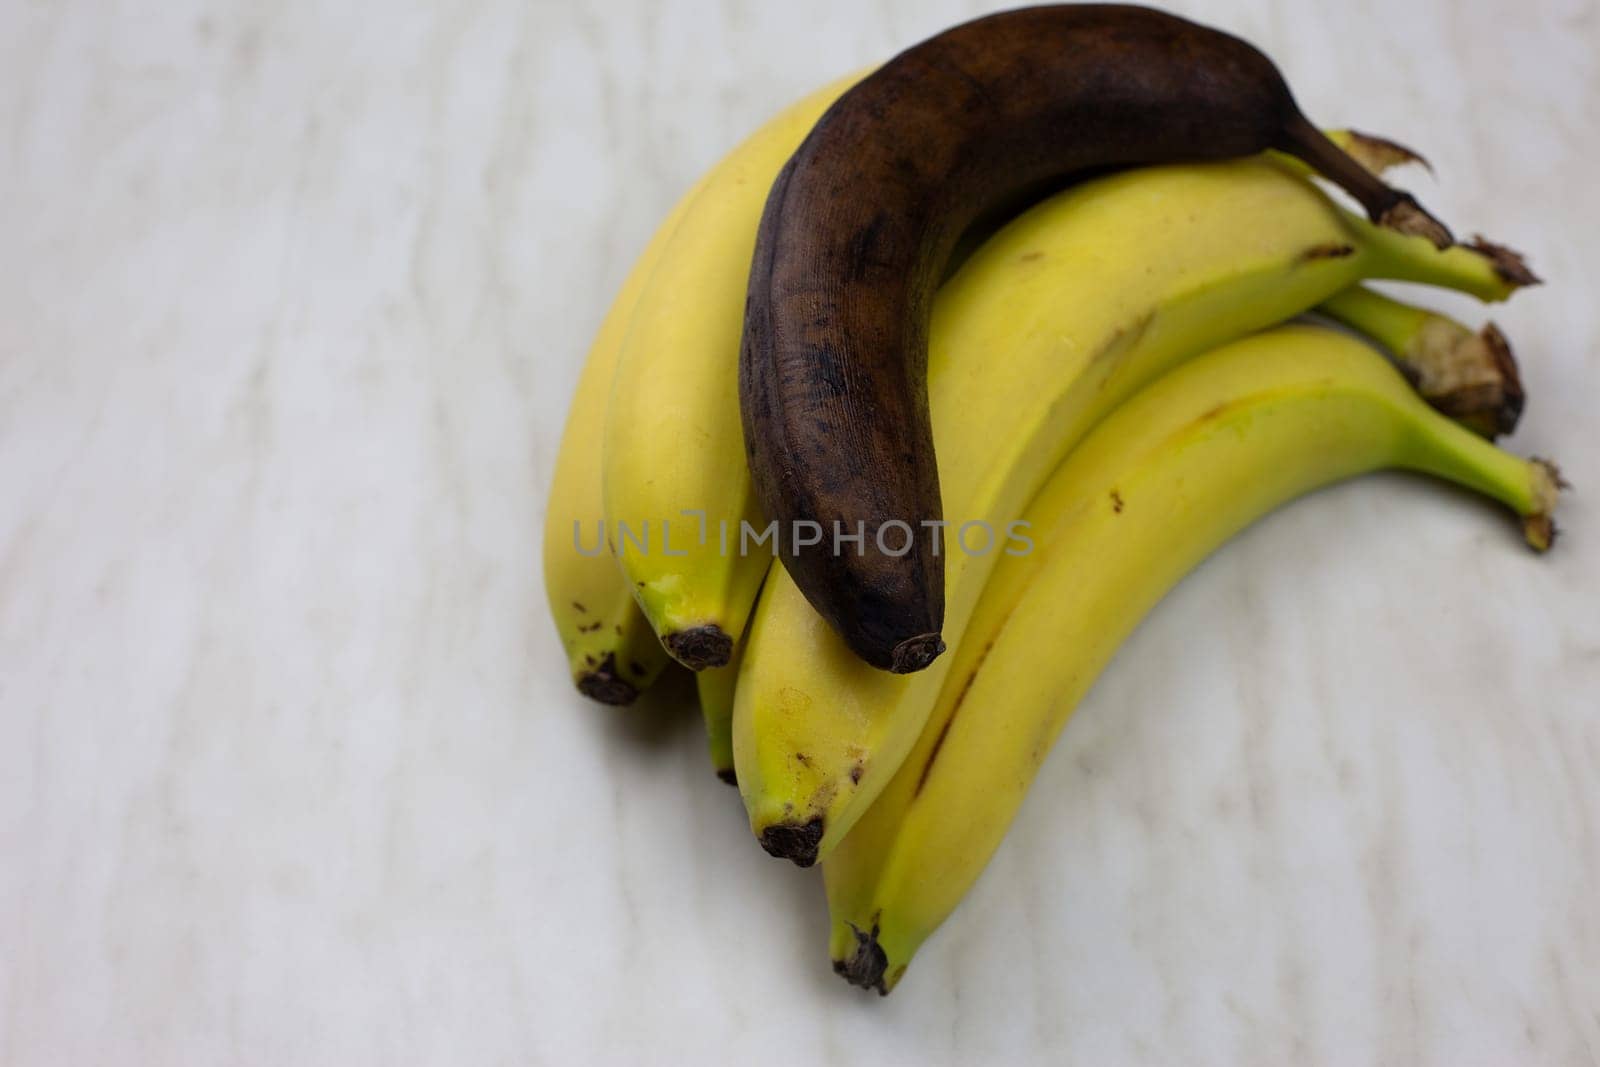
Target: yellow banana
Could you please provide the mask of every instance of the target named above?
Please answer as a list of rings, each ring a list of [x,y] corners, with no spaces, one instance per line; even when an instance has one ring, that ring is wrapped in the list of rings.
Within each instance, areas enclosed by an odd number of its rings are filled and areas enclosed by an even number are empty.
[[[1383,277],[1439,284],[1491,300],[1505,298],[1524,277],[1516,259],[1457,247],[1440,252],[1425,240],[1381,230],[1339,209],[1309,182],[1267,158],[1228,163],[1144,168],[1088,182],[1042,203],[989,239],[937,295],[931,326],[928,386],[947,528],[945,638],[957,643],[1011,522],[1074,442],[1123,398],[1172,365],[1209,347],[1296,315],[1363,278]],[[915,675],[896,677],[859,662],[807,603],[783,569],[773,568],[752,624],[736,690],[734,744],[738,781],[754,832],[768,851],[806,866],[828,852],[888,781],[918,735],[949,665],[942,661]],[[989,532],[965,550],[954,543],[964,522]]]
[[[600,327],[581,372],[563,432],[545,515],[542,550],[545,587],[550,609],[566,652],[575,685],[586,696],[606,704],[629,705],[657,676],[667,661],[651,628],[636,605],[627,580],[604,543],[601,458],[605,417],[625,333],[649,278],[701,185],[697,185],[682,197],[657,230],[625,280]]]
[[[735,638],[741,635],[771,557],[739,557],[741,522],[756,518],[739,417],[737,364],[747,282],[758,222],[774,177],[822,113],[859,75],[836,82],[787,109],[732,152],[704,178],[704,186],[663,255],[662,266],[642,295],[625,340],[605,429],[604,511],[616,553],[647,618],[673,657],[695,671],[728,663]]]
[[[1128,401],[1081,442],[1028,509],[1034,550],[997,564],[917,745],[891,783],[824,865],[832,919],[831,951],[837,971],[854,983],[888,992],[922,942],[952,911],[993,854],[1056,734],[1120,643],[1173,585],[1225,540],[1277,506],[1321,486],[1374,469],[1396,466],[1439,476],[1497,499],[1522,517],[1530,543],[1547,548],[1557,483],[1552,467],[1510,456],[1426,406],[1385,359],[1355,339],[1325,328],[1291,325],[1230,344],[1172,371]]]
[[[1467,422],[1477,431],[1489,437],[1513,432],[1524,404],[1524,393],[1509,342],[1492,322],[1476,333],[1448,317],[1395,300],[1365,287],[1355,286],[1324,302],[1317,310],[1375,340],[1393,354],[1426,401],[1445,414]]]

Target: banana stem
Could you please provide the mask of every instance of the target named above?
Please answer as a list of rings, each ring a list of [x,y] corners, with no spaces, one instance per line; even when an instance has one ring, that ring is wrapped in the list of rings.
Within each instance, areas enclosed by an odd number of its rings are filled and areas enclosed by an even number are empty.
[[[1436,316],[1430,311],[1389,298],[1364,286],[1356,285],[1343,290],[1322,303],[1318,309],[1338,321],[1362,333],[1397,355],[1408,355],[1425,323]]]
[[[1375,266],[1374,275],[1395,280],[1428,284],[1461,291],[1487,302],[1502,302],[1519,288],[1531,283],[1532,275],[1502,257],[1472,246],[1456,245],[1441,250],[1436,248],[1425,238],[1410,236],[1369,223],[1352,213],[1345,212],[1350,225],[1360,233]]]
[[[1523,519],[1524,536],[1530,546],[1541,553],[1550,549],[1556,535],[1552,515],[1563,481],[1555,464],[1539,459],[1526,459],[1510,454],[1448,420],[1439,420],[1404,460],[1408,468],[1440,477],[1501,502]]]
[[[1508,341],[1491,322],[1476,333],[1445,315],[1399,301],[1359,285],[1348,288],[1319,305],[1319,311],[1362,334],[1388,350],[1425,400],[1439,411],[1487,438],[1512,433],[1526,401],[1516,361]]]

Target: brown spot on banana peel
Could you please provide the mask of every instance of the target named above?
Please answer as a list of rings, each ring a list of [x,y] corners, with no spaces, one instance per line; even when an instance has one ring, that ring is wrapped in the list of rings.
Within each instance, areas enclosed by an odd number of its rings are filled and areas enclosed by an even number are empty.
[[[598,664],[580,674],[576,681],[577,688],[583,695],[598,702],[613,706],[625,706],[634,702],[638,695],[638,689],[618,674],[614,655],[608,653]],[[593,664],[593,657],[586,657],[587,661]]]
[[[1150,328],[1156,317],[1156,312],[1152,310],[1144,313],[1134,322],[1118,328],[1095,351],[1090,360],[1090,364],[1097,364],[1108,360],[1125,352],[1141,341]],[[1107,379],[1102,379],[1102,389]]]
[[[933,291],[965,229],[1012,194],[1110,167],[1247,156],[1273,148],[1297,157],[1353,195],[1371,216],[1447,244],[1449,233],[1403,193],[1384,184],[1307,122],[1271,60],[1241,40],[1161,12],[1119,5],[1058,5],[1005,12],[964,24],[902,52],[839,99],[824,115],[772,184],[753,254],[740,363],[741,412],[756,494],[767,516],[778,520],[778,549],[798,588],[859,657],[880,669],[921,670],[938,655],[944,608],[943,564],[926,521],[943,517],[926,394],[927,326]],[[897,557],[869,540],[863,552],[832,553],[829,539],[803,549],[793,542],[800,521],[815,521],[825,531],[905,521],[913,531],[911,549]]]
[[[663,643],[670,655],[681,664],[695,671],[725,666],[731,659],[733,644],[731,637],[719,626],[711,623],[669,633],[663,637]]]

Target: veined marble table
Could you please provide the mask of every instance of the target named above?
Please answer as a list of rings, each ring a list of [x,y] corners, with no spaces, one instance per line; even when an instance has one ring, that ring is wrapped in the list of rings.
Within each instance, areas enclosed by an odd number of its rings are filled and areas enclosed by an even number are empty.
[[[1178,4],[1252,39],[1281,62],[1308,114],[1414,143],[1437,169],[1403,176],[1444,219],[1522,247],[1549,283],[1492,312],[1519,352],[1531,398],[1514,450],[1559,457],[1577,487],[1561,514],[1569,536],[1544,560],[1521,549],[1512,524],[1474,500],[1407,477],[1373,477],[1295,504],[1230,545],[1177,590],[1130,642],[1076,715],[988,874],[887,1001],[848,989],[828,971],[820,884],[754,848],[734,794],[710,775],[685,686],[628,712],[589,706],[570,691],[541,590],[537,534],[565,407],[590,336],[632,259],[673,200],[730,145],[791,98],[979,10],[971,3],[426,2],[145,3],[9,0],[0,9],[0,1057],[4,1065],[764,1063],[1586,1064],[1600,1059],[1600,285],[1600,8],[1585,0]],[[1427,301],[1478,321],[1483,311],[1430,292]]]

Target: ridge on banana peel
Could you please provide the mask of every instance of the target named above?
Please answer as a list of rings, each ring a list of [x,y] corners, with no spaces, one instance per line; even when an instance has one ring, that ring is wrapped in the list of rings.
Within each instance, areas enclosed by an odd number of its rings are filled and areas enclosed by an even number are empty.
[[[1507,259],[1460,247],[1439,251],[1423,238],[1398,236],[1338,208],[1311,182],[1265,157],[1233,162],[1142,168],[1084,183],[1041,203],[998,231],[942,288],[934,302],[927,380],[945,511],[952,533],[964,522],[986,522],[996,531],[1018,517],[1051,470],[1084,432],[1138,387],[1198,352],[1301,313],[1359,280],[1378,277],[1440,285],[1490,300],[1504,299],[1528,278]],[[735,696],[734,746],[737,775],[753,832],[769,852],[806,866],[827,854],[882,789],[919,734],[952,657],[910,677],[887,674],[862,664],[810,607],[784,569],[774,567],[754,618]],[[945,638],[957,644],[998,551],[979,556],[952,550],[946,561]]]
[[[1170,372],[1129,400],[1083,439],[1028,509],[1036,544],[1031,555],[1003,559],[995,569],[918,743],[886,789],[823,866],[833,924],[830,948],[836,971],[854,984],[888,993],[917,949],[957,905],[994,853],[1055,737],[1116,648],[1171,587],[1225,541],[1267,512],[1316,488],[1375,469],[1397,467],[1430,474],[1494,498],[1523,518],[1525,536],[1536,549],[1548,548],[1559,479],[1552,465],[1511,456],[1426,406],[1388,363],[1359,340],[1326,328],[1290,325],[1227,345]]]
[[[580,374],[561,439],[546,508],[542,543],[543,573],[548,603],[566,652],[574,684],[581,693],[603,704],[628,705],[656,679],[668,659],[634,600],[632,590],[604,545],[603,531],[592,532],[604,513],[601,492],[601,453],[605,418],[625,335],[647,283],[702,185],[697,184],[679,199],[636,260],[600,326]]]

